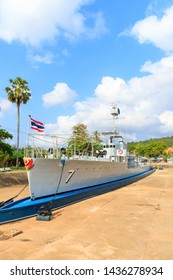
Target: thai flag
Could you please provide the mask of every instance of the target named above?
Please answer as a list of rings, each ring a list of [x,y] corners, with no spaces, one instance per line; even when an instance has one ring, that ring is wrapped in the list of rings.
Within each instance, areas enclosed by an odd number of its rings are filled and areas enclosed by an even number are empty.
[[[30,117],[31,125],[31,129],[36,130],[39,132],[44,132],[44,130],[45,128],[43,123],[35,120],[31,118]]]

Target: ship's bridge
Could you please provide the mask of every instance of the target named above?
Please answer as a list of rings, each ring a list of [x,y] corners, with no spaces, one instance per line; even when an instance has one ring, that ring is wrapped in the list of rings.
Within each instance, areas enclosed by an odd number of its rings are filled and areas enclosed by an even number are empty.
[[[112,161],[119,162],[126,161],[127,153],[127,146],[122,137],[119,133],[115,131],[116,132],[103,132],[102,134],[106,136],[109,136],[109,140],[108,141],[104,143],[103,148],[105,152],[105,157],[110,159]]]

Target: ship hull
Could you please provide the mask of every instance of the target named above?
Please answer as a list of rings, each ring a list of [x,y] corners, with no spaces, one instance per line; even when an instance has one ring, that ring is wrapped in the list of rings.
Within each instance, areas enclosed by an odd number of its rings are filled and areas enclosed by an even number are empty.
[[[151,174],[155,170],[149,169],[151,170],[144,170],[137,174],[129,174],[129,177],[119,179],[105,183],[94,185],[90,187],[80,188],[73,190],[61,193],[54,195],[50,195],[43,197],[37,198],[33,200],[30,196],[16,201],[11,202],[4,206],[0,208],[0,224],[11,222],[27,218],[34,216],[38,216],[38,212],[42,209],[47,210],[54,210],[71,204],[82,200],[108,192],[112,191],[130,184],[143,178]]]
[[[30,190],[30,194],[32,199],[38,198],[44,196],[67,192],[70,191],[107,183],[122,179],[128,178],[130,176],[137,175],[143,172],[150,170],[150,166],[148,165],[139,166],[128,168],[127,163],[121,162],[115,162],[80,160],[70,160],[64,165],[62,165],[60,160],[52,159],[40,159],[36,158],[34,161],[34,166],[28,173],[28,178]]]

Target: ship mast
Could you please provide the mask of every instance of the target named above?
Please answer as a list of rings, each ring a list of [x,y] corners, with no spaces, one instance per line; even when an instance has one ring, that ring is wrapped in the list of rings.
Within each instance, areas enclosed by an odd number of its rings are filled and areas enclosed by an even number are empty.
[[[115,123],[118,118],[118,117],[120,114],[120,110],[117,106],[113,104],[112,106],[111,104],[111,114],[113,117],[113,123],[114,127],[113,131],[116,133],[117,133],[115,129]]]
[[[126,144],[123,139],[122,135],[115,129],[115,122],[120,114],[120,109],[115,105],[111,105],[111,114],[113,118],[113,120],[114,126],[112,131],[110,131],[102,132],[102,135],[109,136],[109,138],[103,146],[106,152],[106,157],[110,159],[113,162],[122,162],[126,161],[127,152],[127,148]]]
[[[103,135],[112,135],[116,136],[120,134],[118,133],[120,132],[116,131],[115,126],[115,122],[118,118],[118,117],[120,114],[120,110],[117,106],[113,104],[112,106],[111,104],[111,114],[113,117],[113,130],[111,131],[102,132]]]

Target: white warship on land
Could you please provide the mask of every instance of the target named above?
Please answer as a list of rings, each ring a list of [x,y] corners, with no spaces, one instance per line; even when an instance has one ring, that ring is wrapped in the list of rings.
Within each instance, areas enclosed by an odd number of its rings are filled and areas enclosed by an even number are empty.
[[[74,154],[73,156],[67,159],[66,154],[66,148],[61,148],[62,156],[60,159],[54,158],[31,158],[25,159],[25,164],[31,168],[27,171],[29,184],[30,196],[23,201],[23,200],[17,205],[19,212],[17,215],[13,215],[13,218],[6,215],[6,220],[15,220],[24,218],[35,215],[42,209],[46,209],[48,208],[52,210],[90,197],[114,190],[120,187],[127,185],[148,175],[153,171],[148,161],[141,159],[129,154],[127,149],[127,145],[124,141],[122,136],[118,131],[102,132],[102,134],[108,137],[108,141],[104,143],[102,152],[97,151],[95,156],[82,156]],[[1,211],[9,210],[12,211],[13,203],[16,208],[16,202],[11,202],[0,208],[0,223],[4,221],[1,217]],[[112,113],[113,118],[117,118],[120,112],[116,106],[112,106],[111,115]]]
[[[28,177],[31,195],[31,199],[45,196],[55,194],[57,190],[57,185],[59,181],[61,174],[62,173],[61,182],[58,188],[58,193],[62,193],[83,188],[96,186],[111,182],[113,183],[118,180],[130,177],[144,172],[150,170],[150,165],[146,162],[141,162],[134,157],[129,155],[127,150],[127,146],[119,132],[113,131],[108,132],[104,132],[101,134],[109,136],[108,142],[103,145],[104,149],[100,154],[96,152],[96,156],[86,156],[75,155],[69,159],[65,160],[65,153],[61,159],[35,158],[33,160],[34,167],[28,172]],[[119,109],[113,105],[111,114],[115,117],[119,115]],[[64,164],[61,163],[64,159]]]

